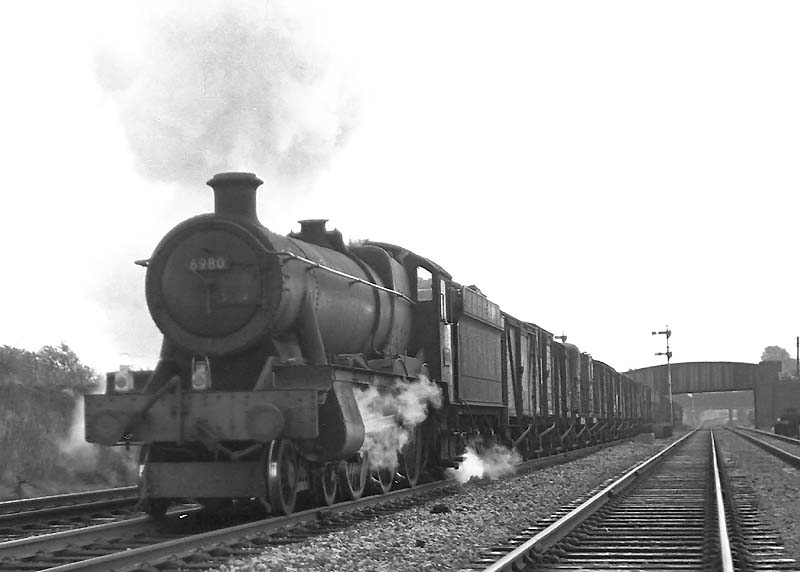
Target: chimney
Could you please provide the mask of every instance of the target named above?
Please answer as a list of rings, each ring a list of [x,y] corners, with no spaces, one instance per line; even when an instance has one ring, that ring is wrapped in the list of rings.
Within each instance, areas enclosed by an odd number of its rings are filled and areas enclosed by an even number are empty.
[[[258,223],[256,211],[256,189],[264,182],[252,173],[236,172],[215,174],[207,183],[214,190],[215,206],[215,214],[225,216],[246,218],[251,221]]]

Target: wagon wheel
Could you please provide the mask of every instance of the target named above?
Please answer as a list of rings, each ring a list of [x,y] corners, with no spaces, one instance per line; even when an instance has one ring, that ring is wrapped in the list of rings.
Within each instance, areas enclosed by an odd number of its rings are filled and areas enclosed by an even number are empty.
[[[293,512],[297,496],[298,478],[298,459],[293,445],[290,441],[279,439],[271,442],[268,447],[266,470],[266,479],[268,498],[273,513],[287,515]]]
[[[369,473],[367,454],[359,452],[348,459],[341,462],[337,465],[337,470],[339,478],[339,488],[343,499],[348,500],[358,500],[363,494],[366,486]]]
[[[312,477],[312,487],[315,498],[318,504],[328,506],[335,504],[338,487],[337,480],[337,464],[333,463],[326,463],[314,470]]]
[[[412,488],[416,486],[422,473],[425,457],[425,447],[421,427],[418,426],[413,432],[409,441],[404,447],[400,456],[400,473],[410,488]]]

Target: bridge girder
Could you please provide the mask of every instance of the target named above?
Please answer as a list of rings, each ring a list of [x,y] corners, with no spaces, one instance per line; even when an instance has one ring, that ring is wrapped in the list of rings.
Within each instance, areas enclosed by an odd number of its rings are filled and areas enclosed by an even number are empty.
[[[699,394],[698,393],[731,391],[754,390],[759,381],[775,379],[780,368],[780,362],[762,362],[758,364],[738,362],[685,362],[671,364],[670,368],[673,395],[685,393]],[[667,364],[633,370],[626,373],[636,381],[648,385],[659,394],[667,394]]]

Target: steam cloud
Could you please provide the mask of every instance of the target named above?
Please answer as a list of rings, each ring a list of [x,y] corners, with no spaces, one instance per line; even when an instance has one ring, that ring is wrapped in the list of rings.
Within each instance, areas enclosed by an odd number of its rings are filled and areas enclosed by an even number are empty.
[[[116,262],[110,260],[96,296],[107,314],[111,338],[120,350],[130,353],[140,367],[151,367],[159,352],[160,334],[151,320],[144,300],[144,271],[130,262],[147,256],[158,240],[151,232],[161,226],[165,229],[198,212],[186,208],[183,192],[189,189],[209,193],[202,183],[216,172],[239,170],[255,172],[268,183],[273,200],[301,195],[345,141],[354,124],[357,106],[355,98],[347,91],[343,77],[313,43],[299,21],[289,19],[273,1],[218,3],[197,1],[159,6],[143,32],[136,35],[136,46],[127,46],[115,36],[113,47],[96,51],[93,64],[96,76],[120,118],[137,169],[151,181],[169,184],[173,200],[161,209],[170,213],[162,225],[157,211],[148,213],[139,238],[127,252],[116,252]]]
[[[368,453],[370,464],[373,468],[387,468],[394,469],[398,463],[397,454],[410,439],[415,428],[427,418],[429,407],[438,408],[442,406],[442,395],[439,387],[423,375],[419,380],[409,384],[397,382],[389,391],[380,392],[373,385],[356,393],[356,399],[365,427],[366,434],[362,450]]]
[[[154,180],[192,184],[219,171],[238,170],[254,171],[279,182],[296,183],[324,167],[332,153],[341,146],[352,125],[355,115],[353,98],[346,94],[338,77],[329,70],[328,62],[301,37],[299,25],[280,15],[271,2],[218,6],[189,3],[153,24],[140,53],[131,59],[108,51],[98,52],[94,65],[100,83],[113,97],[141,172]]]
[[[71,425],[68,434],[65,438],[58,440],[58,447],[64,458],[68,463],[68,468],[72,473],[76,467],[81,467],[85,468],[97,466],[98,454],[97,446],[85,441],[84,408],[84,401],[82,397],[77,397]]]
[[[497,444],[479,451],[474,446],[468,446],[464,458],[457,469],[448,469],[447,474],[463,484],[473,477],[481,478],[487,477],[493,480],[512,473],[516,465],[520,463],[522,459],[518,452]]]
[[[85,441],[84,397],[79,396],[76,401],[71,425],[67,436],[57,441],[59,452],[58,462],[72,482],[83,482],[87,484],[99,483],[110,486],[117,486],[133,484],[137,466],[136,459],[138,452],[138,446],[130,452],[118,447],[110,448],[91,443]],[[95,389],[102,392],[102,383]]]
[[[41,468],[34,462],[34,468],[25,466],[7,467],[0,477],[0,500],[34,497],[107,487],[133,485],[136,481],[138,446],[129,451],[119,447],[111,448],[85,442],[84,436],[84,399],[80,394],[76,399],[70,427],[67,433],[54,439],[57,449],[45,462],[44,473],[39,472]]]

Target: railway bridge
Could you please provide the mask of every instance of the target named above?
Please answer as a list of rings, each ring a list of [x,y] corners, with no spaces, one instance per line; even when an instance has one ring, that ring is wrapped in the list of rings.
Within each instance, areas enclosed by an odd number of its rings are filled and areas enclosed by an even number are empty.
[[[754,409],[756,428],[770,429],[780,415],[792,406],[800,410],[800,383],[779,380],[778,375],[781,369],[781,362],[768,361],[759,363],[727,362],[687,362],[670,364],[673,399],[683,406],[686,421],[698,423],[702,411],[714,409],[727,409],[731,419],[733,410],[739,411],[739,418],[744,420],[744,411]],[[651,386],[655,395],[668,395],[667,365],[660,365],[628,371],[627,375],[639,382]]]

